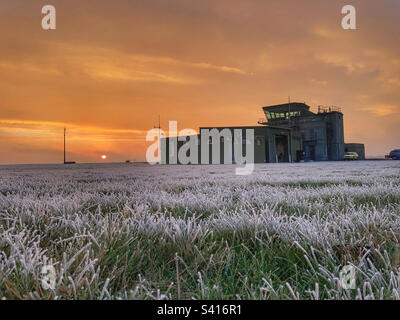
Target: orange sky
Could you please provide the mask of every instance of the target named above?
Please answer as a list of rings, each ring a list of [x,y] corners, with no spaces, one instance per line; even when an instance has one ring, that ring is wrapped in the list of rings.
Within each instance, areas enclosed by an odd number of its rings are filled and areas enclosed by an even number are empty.
[[[290,93],[292,101],[305,102],[315,110],[319,104],[340,106],[344,114],[346,142],[365,142],[367,155],[383,155],[400,145],[400,2],[396,0],[358,0],[344,1],[330,0],[230,1],[206,0],[198,1],[176,0],[52,1],[1,0],[0,6],[0,163],[49,163],[62,161],[62,138],[64,125],[69,129],[69,160],[84,162],[101,161],[100,155],[107,154],[107,161],[144,160],[146,143],[144,139],[146,131],[156,125],[160,114],[163,128],[167,128],[168,120],[177,120],[180,129],[222,125],[254,125],[263,115],[261,106],[286,102]],[[57,12],[57,30],[44,32],[41,27],[41,7],[47,4],[55,5]],[[342,30],[341,25],[341,7],[348,3],[357,8],[357,30]]]

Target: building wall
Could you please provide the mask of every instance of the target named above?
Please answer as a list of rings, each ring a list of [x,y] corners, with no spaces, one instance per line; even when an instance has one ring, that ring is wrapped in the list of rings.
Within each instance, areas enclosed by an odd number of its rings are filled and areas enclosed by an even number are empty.
[[[288,142],[290,138],[290,130],[285,128],[274,128],[266,126],[259,126],[255,127],[229,127],[207,128],[200,128],[200,130],[205,129],[216,129],[220,132],[224,129],[230,130],[232,138],[229,142],[224,139],[220,139],[220,164],[224,163],[224,152],[225,143],[231,143],[232,145],[232,152],[231,159],[234,164],[234,141],[233,137],[234,130],[242,129],[242,156],[245,156],[247,148],[246,143],[246,129],[254,129],[254,162],[256,163],[277,162],[277,148],[276,150],[277,135],[282,141],[286,141],[285,144],[280,146],[280,151],[287,155],[289,154],[289,146]],[[171,164],[170,158],[171,159],[170,151],[170,138],[166,138],[162,143],[162,151],[162,163]],[[209,152],[209,163],[212,164],[213,145],[210,141],[208,144]],[[198,135],[199,144],[198,155],[198,163],[201,163],[201,135]],[[296,152],[293,146],[291,155],[293,160],[295,158]],[[185,142],[178,141],[178,151]]]
[[[292,133],[292,137],[291,141],[292,145],[291,146],[292,152],[292,156],[291,160],[294,162],[299,162],[303,160],[304,160],[302,145],[302,138],[300,134],[298,134]]]
[[[255,144],[254,148],[255,152],[255,163],[262,163],[267,162],[267,143],[266,136],[258,133],[259,134],[255,135]]]
[[[325,161],[329,160],[333,161],[342,160],[345,152],[343,120],[343,114],[339,111],[330,110],[315,114],[310,111],[308,105],[296,103],[291,105],[289,113],[288,105],[281,105],[264,108],[265,113],[270,115],[270,120],[268,120],[268,125],[259,126],[237,127],[221,127],[215,128],[211,127],[201,128],[199,129],[216,129],[220,132],[225,129],[229,130],[233,136],[234,130],[242,129],[242,138],[246,140],[246,129],[254,129],[254,161],[257,163],[285,161],[289,161],[294,162],[304,160]],[[224,146],[227,142],[223,139],[220,140],[220,163],[224,163]],[[209,163],[212,163],[212,150],[213,145],[209,143]],[[275,113],[284,114],[279,118],[275,118],[271,116],[272,109]],[[198,149],[199,157],[199,163],[201,163],[201,141]],[[242,147],[243,157],[247,145],[243,143]],[[365,153],[358,148],[360,157]],[[167,156],[163,158],[168,158],[169,147],[167,142]],[[234,142],[232,137],[232,150],[234,152]],[[178,148],[185,142],[178,142]],[[287,116],[293,113],[294,117]],[[167,163],[172,162],[167,159]]]
[[[301,148],[296,150],[295,154],[301,153],[305,161],[312,160],[318,161],[335,160],[339,160],[343,159],[344,151],[344,142],[343,115],[338,108],[332,107],[319,109],[318,113],[309,112],[310,107],[303,103],[291,103],[265,107],[263,109],[269,124],[277,126],[291,127],[293,136],[301,135]],[[297,154],[292,159],[298,158]]]
[[[297,129],[301,133],[303,140],[303,149],[305,153],[305,160],[325,161],[328,160],[334,161],[343,159],[344,149],[343,115],[339,112],[332,112],[328,113],[322,113],[309,116],[298,119],[296,124],[295,133]]]
[[[330,150],[328,156],[329,160],[342,160],[345,152],[344,135],[343,118],[343,114],[339,112],[333,112],[327,114],[328,120],[328,128],[330,131],[331,136],[328,140],[328,146]]]
[[[298,125],[298,129],[302,135],[303,141],[303,149],[305,152],[305,161],[309,160],[322,161],[328,160],[327,143],[327,137],[326,133],[327,129],[326,122],[322,119],[318,117],[313,116],[309,116],[299,120]]]

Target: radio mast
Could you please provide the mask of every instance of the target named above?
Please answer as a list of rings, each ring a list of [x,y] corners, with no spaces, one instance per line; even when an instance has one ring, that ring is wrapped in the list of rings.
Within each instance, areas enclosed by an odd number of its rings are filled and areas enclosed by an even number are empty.
[[[66,158],[66,128],[64,128],[64,164],[74,164],[77,162],[73,161],[68,161],[67,163]]]
[[[64,128],[64,165],[66,162],[66,128]]]

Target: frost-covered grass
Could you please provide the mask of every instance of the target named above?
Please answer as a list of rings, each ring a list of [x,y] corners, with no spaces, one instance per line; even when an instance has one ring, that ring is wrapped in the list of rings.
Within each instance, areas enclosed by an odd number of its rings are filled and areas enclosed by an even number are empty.
[[[138,164],[83,165],[65,166],[0,166],[0,298],[17,299],[295,299],[400,299],[400,161],[362,161],[291,164],[259,164],[251,176],[234,176],[234,166],[150,166]],[[339,271],[346,263],[357,267],[357,290],[344,290],[339,283]],[[41,286],[41,267],[52,263],[57,271],[56,290],[44,290]]]

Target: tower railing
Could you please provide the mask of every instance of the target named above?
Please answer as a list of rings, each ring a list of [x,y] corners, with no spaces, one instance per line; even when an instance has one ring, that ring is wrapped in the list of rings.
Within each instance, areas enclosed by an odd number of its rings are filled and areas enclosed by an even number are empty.
[[[341,112],[341,108],[336,106],[327,106],[319,105],[318,108],[318,114],[323,113],[337,112]]]
[[[268,122],[266,118],[259,118],[257,122],[259,124],[264,124],[264,125],[268,123],[266,122]]]

